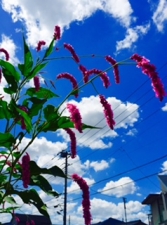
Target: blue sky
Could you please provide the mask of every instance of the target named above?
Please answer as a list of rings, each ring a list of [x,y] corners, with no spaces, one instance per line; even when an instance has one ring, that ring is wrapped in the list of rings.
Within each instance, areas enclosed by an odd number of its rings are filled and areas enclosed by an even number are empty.
[[[156,98],[151,86],[150,81],[135,65],[125,65],[120,67],[121,84],[115,85],[112,69],[108,72],[112,85],[106,91],[100,81],[94,81],[99,94],[104,94],[113,107],[116,124],[115,131],[110,131],[106,125],[97,94],[90,85],[84,88],[78,99],[69,99],[80,108],[83,121],[88,124],[105,127],[99,131],[95,130],[87,130],[81,135],[76,133],[78,145],[78,156],[75,160],[69,159],[69,174],[77,173],[85,178],[90,185],[93,222],[102,221],[110,217],[122,220],[124,216],[122,196],[127,198],[127,215],[128,221],[138,219],[147,222],[148,208],[141,205],[142,200],[150,193],[160,192],[160,185],[156,174],[167,169],[167,156],[162,158],[166,153],[167,144],[166,140],[167,132],[166,128],[167,122],[167,102],[166,98],[161,102]],[[53,52],[53,57],[71,56],[63,47],[63,43],[70,43],[75,49],[78,55],[82,56],[94,54],[101,57],[81,57],[81,63],[90,69],[95,68],[103,70],[107,69],[110,65],[105,61],[104,56],[109,55],[113,56],[118,62],[130,57],[135,53],[142,55],[151,60],[151,63],[155,64],[167,91],[167,78],[166,74],[167,66],[167,59],[166,55],[167,45],[166,38],[167,4],[165,0],[132,1],[124,0],[97,0],[57,1],[49,0],[45,3],[38,0],[30,1],[13,0],[9,1],[1,0],[0,14],[2,22],[0,28],[0,45],[9,51],[12,63],[17,63],[23,60],[22,41],[22,30],[24,33],[35,57],[39,56],[35,50],[36,45],[39,40],[45,40],[48,45],[52,37],[55,25],[61,25],[63,35],[57,46],[61,50]],[[70,146],[67,136],[63,131],[41,135],[28,150],[32,158],[37,161],[40,166],[50,166],[56,164],[64,169],[64,161],[56,156],[58,152]],[[68,182],[68,215],[71,219],[71,224],[83,224],[81,202],[81,195],[76,184]],[[82,80],[82,75],[78,69],[78,65],[70,59],[61,59],[51,63],[43,77],[47,80],[54,80],[59,73],[68,72],[74,75],[78,80]],[[40,192],[41,197],[46,200],[50,210],[52,222],[61,224],[63,217],[55,214],[54,206],[58,203],[62,204],[63,199],[56,200],[47,197],[44,193]],[[67,94],[71,87],[68,82],[60,80],[56,85],[56,92],[63,97]],[[63,180],[49,178],[56,190],[63,192]],[[36,213],[35,209],[25,206],[23,211],[27,213]],[[0,87],[1,94],[6,81],[2,80]],[[23,147],[28,140],[28,136],[22,143]],[[4,221],[8,221],[9,217],[4,216]]]

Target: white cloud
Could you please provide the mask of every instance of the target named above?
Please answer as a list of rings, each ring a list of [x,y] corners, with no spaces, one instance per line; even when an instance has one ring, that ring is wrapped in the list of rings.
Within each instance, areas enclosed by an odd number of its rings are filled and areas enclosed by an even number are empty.
[[[129,2],[130,1],[124,0],[116,0],[118,1],[112,0],[106,0],[108,1],[104,1],[104,10],[109,13],[121,23],[125,26],[128,27],[131,23],[132,19],[133,20],[135,19],[130,15],[134,12],[133,11]]]
[[[119,51],[123,49],[128,49],[132,47],[132,46],[139,38],[140,37],[146,34],[148,31],[150,27],[150,24],[146,24],[145,26],[137,26],[133,28],[128,28],[126,32],[126,35],[124,39],[120,41],[117,41],[116,50],[116,51],[120,52]]]
[[[139,117],[138,109],[139,105],[131,103],[130,102],[124,103],[114,97],[110,97],[106,100],[111,104],[112,108],[114,111],[114,116],[116,123],[115,129],[114,130],[110,130],[106,124],[106,122],[104,116],[103,109],[100,103],[99,98],[98,96],[89,96],[91,97],[86,97],[82,98],[80,102],[76,102],[75,100],[70,101],[70,103],[75,104],[79,109],[80,110],[83,121],[83,123],[102,128],[104,129],[98,129],[84,130],[82,134],[76,131],[77,143],[79,146],[84,147],[88,147],[92,149],[100,149],[111,148],[112,144],[112,139],[118,136],[118,133],[116,132],[119,128],[123,128],[125,129],[129,127],[132,127]],[[64,130],[60,130],[58,134],[63,136],[64,140],[69,140],[68,136]],[[63,114],[65,115],[69,115],[69,114],[66,109]],[[104,142],[103,138],[109,138]],[[66,106],[64,105],[62,108]]]
[[[161,168],[162,170],[163,171],[159,174],[167,174],[167,161],[164,161]]]
[[[56,24],[60,25],[64,29],[65,27],[69,27],[70,23],[76,21],[82,21],[90,16],[98,10],[101,10],[110,14],[114,18],[119,21],[122,26],[128,27],[133,19],[132,15],[133,11],[131,6],[128,0],[95,0],[97,1],[91,0],[68,0],[70,1],[62,0],[57,0],[56,3],[52,0],[48,0],[47,2],[38,0],[33,1],[33,8],[31,2],[27,0],[23,1],[19,0],[14,0],[8,1],[2,0],[2,8],[9,13],[10,13],[14,22],[20,21],[24,23],[26,28],[27,37],[30,44],[35,47],[39,40],[44,40],[48,43],[53,35],[53,29]]]
[[[153,17],[152,16],[153,21],[157,27],[157,29],[161,32],[163,31],[165,22],[167,21],[167,1],[165,0],[160,0],[157,6],[157,8],[154,12]]]
[[[137,132],[137,129],[133,128],[134,129],[130,129],[126,134],[126,135],[131,136],[135,136]]]
[[[96,172],[104,170],[108,168],[109,168],[110,164],[111,163],[115,161],[111,159],[109,162],[105,161],[106,160],[96,161],[92,161],[88,160],[83,164],[87,167],[86,168],[90,169],[88,168],[93,168]]]
[[[166,113],[167,109],[167,104],[166,102],[164,107],[162,107],[162,111],[165,111]]]
[[[19,62],[18,58],[16,56],[17,47],[14,42],[11,38],[3,34],[1,36],[0,48],[4,48],[9,53],[10,59],[9,57],[9,62],[15,65],[17,65]],[[0,58],[1,58],[5,59],[4,54],[5,53],[0,53]]]
[[[114,202],[104,200],[97,198],[93,198],[91,201],[91,211],[93,219],[92,223],[103,221],[111,217],[122,221],[122,218],[124,218],[124,207],[123,202],[119,202],[118,204],[112,203]],[[144,211],[145,206],[143,206],[140,202],[136,201],[128,201],[126,205],[127,211],[127,215],[128,221],[137,220],[141,219],[141,220],[146,222],[147,220],[147,212]],[[82,207],[80,206],[77,211],[78,214],[82,215]],[[71,216],[71,222],[73,222],[75,217]]]
[[[103,189],[99,189],[99,191],[105,191],[104,193],[110,196],[112,196],[121,197],[129,194],[133,194],[137,189],[137,188],[134,181],[131,178],[127,177],[123,177],[121,178],[117,181],[111,181],[107,183],[106,184],[104,188]]]

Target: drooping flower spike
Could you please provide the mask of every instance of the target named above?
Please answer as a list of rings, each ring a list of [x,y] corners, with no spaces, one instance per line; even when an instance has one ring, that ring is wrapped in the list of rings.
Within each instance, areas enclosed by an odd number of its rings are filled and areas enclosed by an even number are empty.
[[[61,30],[59,26],[55,26],[54,37],[55,40],[60,40],[61,36]]]
[[[34,84],[36,91],[39,91],[40,87],[40,81],[39,76],[35,76],[34,79]]]
[[[135,61],[136,61],[137,65],[137,67],[142,69],[142,72],[148,76],[151,80],[153,89],[155,93],[156,97],[160,99],[161,102],[165,96],[167,96],[166,92],[165,91],[164,86],[156,71],[156,67],[152,64],[150,62],[150,60],[149,60],[144,57],[137,54],[135,54],[130,58]]]
[[[111,106],[108,102],[103,95],[99,95],[100,101],[100,102],[104,108],[104,114],[108,125],[113,131],[114,127],[115,124],[113,110],[112,112]]]
[[[23,117],[21,115],[21,128],[24,130],[26,130],[26,125]],[[20,109],[26,113],[28,113],[28,109],[24,106],[20,106]]]
[[[87,83],[89,79],[89,76],[93,74],[99,75],[99,76],[101,79],[103,83],[104,87],[108,88],[111,84],[110,81],[109,77],[108,77],[106,72],[104,72],[101,70],[95,69],[91,69],[93,70],[89,70],[85,71],[85,79],[83,80],[87,81],[84,83]]]
[[[83,193],[82,208],[83,206],[83,216],[85,221],[85,225],[90,225],[91,223],[92,217],[90,211],[90,205],[91,207],[90,201],[90,197],[89,186],[88,186],[86,181],[81,177],[76,174],[74,174],[73,173],[72,178],[78,185],[82,191]]]
[[[24,188],[28,188],[28,186],[30,182],[30,157],[28,153],[25,153],[27,154],[23,156],[22,161],[22,176],[23,184]]]
[[[46,44],[46,42],[44,41],[39,41],[37,47],[36,48],[37,52],[41,50],[42,46]]]
[[[1,84],[2,76],[2,69],[0,69],[0,82]]]
[[[0,48],[0,52],[3,52],[5,54],[6,60],[7,61],[9,61],[9,54],[4,48]]]
[[[74,60],[78,63],[80,62],[80,60],[74,49],[72,45],[64,43],[64,48],[68,50],[71,54],[72,55]]]
[[[75,128],[81,133],[82,133],[82,119],[80,113],[78,109],[75,105],[68,103],[67,106],[68,111],[69,109],[71,119],[74,124]]]
[[[67,128],[63,129],[66,131],[70,138],[71,142],[71,158],[75,158],[77,154],[76,149],[76,138],[75,134],[71,129]]]
[[[71,84],[72,82],[73,88],[74,90],[78,90],[78,85],[76,80],[74,76],[68,73],[62,73],[58,75],[57,78],[58,79],[62,79],[62,78],[70,80]],[[78,97],[78,91],[76,91],[75,96],[76,97]]]
[[[113,67],[114,75],[115,79],[115,83],[118,84],[120,83],[120,79],[119,72],[118,64],[117,64],[116,60],[109,55],[105,57],[106,61],[108,61]]]

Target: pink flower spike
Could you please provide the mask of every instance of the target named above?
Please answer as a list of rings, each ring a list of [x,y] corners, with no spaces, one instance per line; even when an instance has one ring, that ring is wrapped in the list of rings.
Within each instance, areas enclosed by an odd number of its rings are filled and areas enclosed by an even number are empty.
[[[35,224],[34,220],[31,220],[31,225],[35,225]]]
[[[36,48],[37,52],[41,50],[42,46],[46,44],[46,42],[44,41],[39,41],[37,47]]]
[[[55,26],[55,30],[54,37],[55,40],[60,40],[61,36],[61,31],[59,26]]]
[[[156,71],[156,67],[149,62],[151,61],[147,59],[143,56],[137,55],[139,54],[135,54],[130,58],[133,60],[137,63],[137,67],[142,69],[142,72],[148,76],[151,80],[153,89],[157,98],[161,101],[167,96],[167,93],[165,91],[164,86]]]
[[[76,129],[81,133],[82,133],[82,119],[79,111],[75,105],[68,103],[67,105],[67,109],[68,109],[71,115],[70,118],[71,116],[71,121],[73,122]]]
[[[21,117],[21,128],[24,130],[26,130],[26,125],[23,117]],[[20,109],[25,112],[28,113],[28,109],[24,106],[20,106]]]
[[[106,72],[104,72],[101,70],[95,69],[91,69],[93,70],[89,70],[86,72],[84,73],[86,74],[85,77],[87,80],[88,83],[88,79],[90,75],[94,74],[99,75],[101,79],[103,82],[104,87],[108,88],[111,84],[110,81],[109,77],[108,77]]]
[[[85,225],[90,225],[91,223],[92,217],[90,211],[90,197],[89,186],[88,186],[86,181],[81,177],[76,174],[74,174],[73,173],[72,178],[78,185],[82,191],[83,193],[83,199],[82,203],[83,211],[83,216],[85,221]]]
[[[3,52],[5,54],[6,60],[7,61],[9,61],[9,54],[4,48],[0,48],[0,52]]]
[[[108,125],[113,131],[115,123],[115,122],[113,118],[114,117],[113,112],[111,108],[111,106],[107,101],[104,96],[100,95],[99,94],[100,102],[104,108],[104,114]]]
[[[109,55],[105,57],[106,61],[108,61],[113,67],[113,69],[115,81],[116,84],[119,84],[120,82],[119,70],[118,65],[115,59],[114,59],[110,56]]]
[[[29,166],[30,161],[30,157],[28,153],[25,153],[27,154],[23,156],[22,161],[22,176],[23,184],[24,188],[28,188],[28,186],[30,182],[30,164]]]
[[[76,80],[73,75],[72,75],[68,73],[62,73],[58,75],[57,78],[58,79],[64,79],[62,78],[70,80],[71,84],[72,82],[73,88],[74,90],[78,90],[78,85]],[[76,97],[78,97],[78,91],[76,91],[75,96]]]
[[[40,77],[36,76],[34,78],[34,84],[36,91],[39,91],[40,87],[40,83],[39,78]]]
[[[69,50],[72,55],[75,61],[78,63],[80,62],[80,60],[73,47],[72,46],[72,45],[64,43],[64,48],[68,50],[68,52]]]
[[[19,218],[15,216],[15,219],[18,224],[20,221],[20,219]]]
[[[83,65],[79,65],[79,68],[82,73],[83,73],[84,79],[83,77],[84,83],[86,83],[88,82],[88,77],[87,70]]]
[[[71,129],[67,128],[63,129],[66,131],[70,138],[71,142],[71,158],[75,158],[77,154],[76,149],[76,138],[75,134]]]
[[[0,82],[1,84],[2,76],[2,69],[0,69]]]

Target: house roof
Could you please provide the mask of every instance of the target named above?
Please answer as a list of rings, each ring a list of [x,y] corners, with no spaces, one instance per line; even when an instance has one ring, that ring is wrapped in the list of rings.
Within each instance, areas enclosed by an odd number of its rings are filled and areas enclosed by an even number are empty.
[[[156,201],[157,199],[161,199],[162,198],[161,194],[149,194],[142,202],[142,204],[147,205],[149,205]]]
[[[131,221],[126,223],[126,222],[112,218],[108,218],[108,219],[102,222],[99,222],[95,224],[91,224],[94,225],[127,225],[125,224],[130,225],[147,225],[140,220]]]
[[[51,224],[51,220],[49,218],[42,215],[35,215],[25,214],[21,214],[15,213],[15,215],[18,219],[19,217],[20,222],[19,220],[19,225],[25,224],[26,221],[30,221],[32,220],[34,221],[36,225],[49,225]],[[12,223],[13,218],[11,221]]]
[[[132,221],[125,223],[128,225],[145,225],[145,223],[140,220],[134,220],[136,221]]]
[[[91,224],[94,225],[120,225],[125,222],[112,218],[108,218],[108,219],[102,222],[99,222],[95,224]]]

